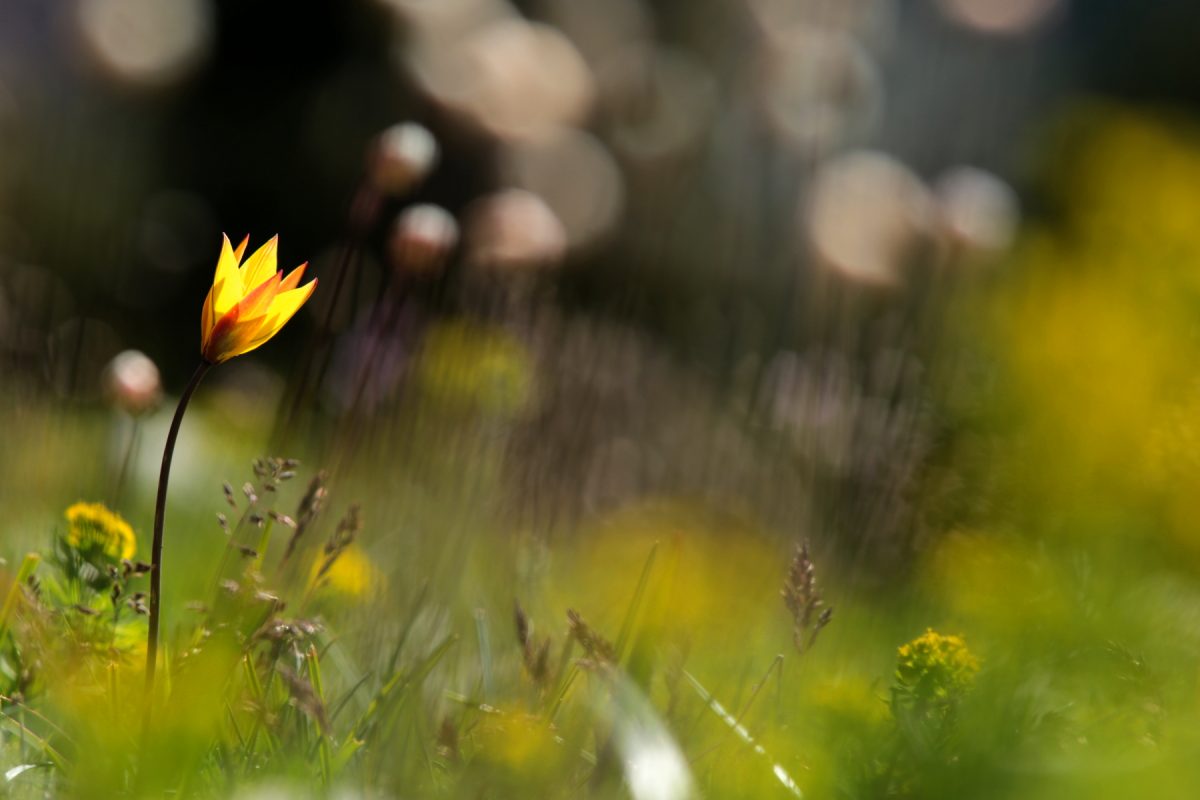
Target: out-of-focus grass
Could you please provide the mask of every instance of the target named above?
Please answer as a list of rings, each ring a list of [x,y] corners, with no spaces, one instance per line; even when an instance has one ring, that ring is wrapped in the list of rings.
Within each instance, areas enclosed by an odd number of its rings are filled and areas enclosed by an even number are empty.
[[[335,465],[328,508],[303,544],[294,581],[270,571],[287,542],[281,526],[263,553],[263,589],[288,601],[281,618],[314,621],[321,630],[247,659],[233,630],[247,611],[232,606],[205,624],[187,601],[207,600],[223,546],[221,480],[230,480],[240,507],[247,463],[265,446],[265,425],[239,424],[227,405],[202,395],[181,440],[168,514],[166,625],[171,680],[147,741],[142,742],[137,622],[108,648],[40,649],[31,623],[13,624],[11,636],[30,658],[29,695],[4,701],[3,759],[12,794],[246,796],[313,795],[515,797],[788,797],[799,791],[810,797],[1185,797],[1198,783],[1200,584],[1198,567],[1196,319],[1200,319],[1200,151],[1192,134],[1167,122],[1091,108],[1061,128],[1071,154],[1046,172],[1062,215],[1030,231],[1006,271],[955,295],[932,367],[949,454],[922,474],[916,489],[926,540],[890,580],[860,581],[854,556],[813,528],[817,585],[834,618],[802,654],[793,645],[793,620],[779,598],[793,553],[793,531],[773,530],[744,505],[698,496],[649,496],[579,519],[547,519],[539,530],[511,510],[510,435],[539,388],[533,357],[509,334],[455,322],[431,334],[401,402],[379,413],[350,449],[290,453],[305,462],[296,480],[280,487],[274,508],[291,515],[312,470]],[[106,497],[114,457],[113,420],[97,412],[10,398],[0,424],[5,592],[25,550],[47,551],[69,502]],[[961,636],[980,669],[953,683],[914,691],[897,673],[897,648],[929,629]],[[145,448],[119,506],[145,542],[161,417],[145,425]],[[361,505],[362,533],[322,588],[308,585],[337,521],[351,504]],[[518,640],[513,605],[520,603],[524,642]]]

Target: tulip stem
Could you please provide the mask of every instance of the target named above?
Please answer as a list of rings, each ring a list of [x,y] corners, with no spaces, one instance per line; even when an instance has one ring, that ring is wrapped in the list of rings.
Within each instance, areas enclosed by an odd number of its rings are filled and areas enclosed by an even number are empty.
[[[214,364],[202,360],[183,392],[171,423],[164,450],[157,493],[152,544],[147,648],[146,657],[146,717],[148,721],[152,699],[156,667],[159,632],[163,534],[166,499],[171,463],[181,422],[191,397],[204,376]]]

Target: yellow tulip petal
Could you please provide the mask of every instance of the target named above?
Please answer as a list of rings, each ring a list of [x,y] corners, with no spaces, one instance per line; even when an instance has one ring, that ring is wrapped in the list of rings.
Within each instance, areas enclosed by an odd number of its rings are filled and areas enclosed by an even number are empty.
[[[290,319],[308,299],[314,290],[317,283],[316,278],[302,287],[278,292],[273,299],[268,314],[273,317],[281,317],[280,326]]]
[[[280,293],[294,289],[298,286],[307,266],[307,261],[294,269],[283,279],[279,288]]]
[[[237,266],[238,262],[227,236],[223,235],[223,240],[221,252],[216,269],[213,287],[213,311],[215,317],[219,317],[227,312],[240,300],[243,292],[242,279]]]
[[[202,354],[205,360],[211,363],[219,363],[231,357],[230,344],[235,338],[238,330],[239,306],[235,305],[230,311],[219,317],[213,326],[202,338]]]
[[[249,241],[249,235],[246,235],[242,241],[237,247],[234,252],[237,263],[240,265],[244,255],[244,253]]]
[[[215,323],[215,315],[213,307],[214,300],[215,286],[210,288],[203,306],[202,311],[201,333],[202,337],[202,347],[204,337],[208,335]]]
[[[261,326],[244,344],[239,344],[231,356],[241,355],[259,347],[275,335],[292,317],[307,300],[314,290],[317,283],[315,279],[302,287],[277,294],[266,317]]]
[[[230,358],[245,354],[258,348],[277,333],[280,327],[273,324],[273,320],[263,318],[257,327],[253,329],[243,329],[238,339],[229,343],[228,353],[225,357]]]
[[[239,304],[240,321],[247,325],[252,325],[261,317],[265,316],[269,313],[272,303],[278,292],[278,288],[282,277],[281,273],[276,272],[250,292]]]
[[[275,274],[277,269],[277,262],[276,255],[278,238],[276,235],[266,242],[247,259],[241,268],[243,291],[251,291]]]

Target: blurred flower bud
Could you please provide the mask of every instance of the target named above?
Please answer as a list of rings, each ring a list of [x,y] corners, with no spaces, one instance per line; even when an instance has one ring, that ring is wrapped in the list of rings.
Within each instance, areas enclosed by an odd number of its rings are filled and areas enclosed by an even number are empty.
[[[985,171],[970,167],[958,167],[944,174],[936,183],[934,189],[944,235],[956,246],[978,253],[993,253],[1005,250],[1012,242],[1019,220],[1018,200],[1013,190],[999,178]]]
[[[151,359],[138,350],[126,350],[115,356],[105,369],[103,379],[106,396],[120,409],[133,416],[138,416],[155,408],[161,400],[162,394],[159,370]]]
[[[440,271],[459,240],[459,226],[454,217],[447,211],[439,206],[428,204],[418,204],[405,209],[395,220],[388,241],[388,251],[394,269],[405,274],[431,274]]]
[[[466,223],[467,260],[472,266],[501,271],[555,266],[561,261],[567,246],[566,231],[557,216],[538,195],[520,189],[508,189],[487,196],[475,202],[469,211]]]
[[[382,191],[394,194],[402,194],[410,190],[428,175],[438,160],[439,150],[436,140],[426,128],[416,123],[407,122],[395,125],[382,132],[373,143],[368,156],[368,170],[371,181]]]

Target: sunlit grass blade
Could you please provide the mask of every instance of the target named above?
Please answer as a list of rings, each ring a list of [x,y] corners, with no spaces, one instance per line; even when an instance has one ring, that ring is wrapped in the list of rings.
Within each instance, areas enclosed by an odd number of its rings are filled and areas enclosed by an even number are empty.
[[[10,617],[15,607],[21,591],[21,587],[26,583],[33,574],[40,561],[40,556],[35,553],[30,553],[25,556],[19,569],[6,596],[3,606],[0,610],[0,641],[2,641],[7,631]]]
[[[315,645],[310,645],[307,655],[308,672],[311,685],[318,703],[324,706],[325,702],[322,677],[319,662],[319,657]],[[324,784],[328,786],[331,780],[331,766],[332,758],[328,731],[318,729],[317,734],[319,738],[318,743],[322,775]]]
[[[361,677],[343,694],[341,698],[331,709],[329,713],[329,718],[331,723],[335,721],[341,712],[355,695],[361,687],[365,685],[373,676],[373,673],[366,673]]]
[[[6,783],[12,783],[21,776],[33,770],[41,768],[47,768],[55,766],[53,762],[43,762],[41,763],[24,763],[10,768],[4,772],[4,778]]]
[[[653,566],[655,561],[659,545],[656,541],[652,546],[641,571],[637,584],[614,644],[614,649],[618,663],[624,663],[628,653],[629,646],[636,629],[636,625]]]
[[[708,709],[719,719],[746,745],[752,749],[754,753],[770,762],[772,773],[781,784],[798,799],[804,795],[799,787],[783,767],[771,757],[763,747],[756,741],[739,721],[725,709],[723,705],[689,672],[684,671],[684,676]]]
[[[393,648],[384,674],[393,675],[396,671],[399,658],[417,620],[419,613],[423,609],[429,590],[429,582],[423,582],[416,598],[413,603],[407,620]]]
[[[475,609],[474,618],[479,651],[479,656],[483,688],[483,696],[485,700],[493,697],[492,664],[492,653],[486,613],[483,609]]]
[[[568,635],[564,640],[554,679],[550,685],[554,687],[549,706],[546,713],[547,720],[553,722],[562,706],[573,682],[578,673],[578,666],[572,663],[571,658],[575,643],[575,637]]]
[[[23,737],[39,748],[55,766],[66,771],[68,763],[64,756],[44,738],[40,736],[18,720],[7,714],[0,713],[0,720],[12,727]]]
[[[379,690],[356,725],[355,730],[361,735],[369,729],[385,725],[392,708],[401,703],[410,688],[420,685],[437,664],[458,641],[458,636],[450,633],[414,668],[408,672],[397,671]]]

